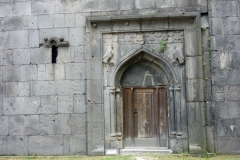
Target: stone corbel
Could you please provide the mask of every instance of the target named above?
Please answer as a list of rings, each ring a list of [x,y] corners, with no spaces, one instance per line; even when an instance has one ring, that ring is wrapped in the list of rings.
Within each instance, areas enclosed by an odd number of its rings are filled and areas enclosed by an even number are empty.
[[[175,61],[173,62],[177,62],[181,65],[183,65],[185,63],[185,59],[181,53],[177,52],[175,52],[174,55],[174,59]]]
[[[59,38],[55,37],[51,37],[49,40],[46,36],[44,39],[43,45],[44,44],[45,47],[50,47],[54,46],[59,47],[65,47],[69,46],[69,42],[68,41],[64,41],[64,38],[63,37]]]
[[[114,64],[113,60],[112,62],[111,60],[114,54],[113,51],[113,46],[111,46],[111,48],[107,51],[106,52],[104,55],[102,60],[103,62],[104,63],[108,65],[110,63]]]

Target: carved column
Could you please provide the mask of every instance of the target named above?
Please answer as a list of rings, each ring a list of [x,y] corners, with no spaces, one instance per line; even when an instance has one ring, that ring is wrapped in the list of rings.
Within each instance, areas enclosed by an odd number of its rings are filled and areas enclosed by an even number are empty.
[[[115,95],[116,97],[116,104],[115,102],[116,106],[116,134],[118,138],[118,140],[121,140],[122,133],[121,132],[121,105],[120,92],[120,88],[117,88],[116,91]]]
[[[115,120],[116,115],[115,108],[115,89],[112,89],[109,94],[110,104],[110,117],[111,121],[110,119],[111,129],[111,137],[115,137],[116,136],[115,123],[116,123]]]
[[[170,97],[171,101],[170,102],[170,115],[171,119],[170,123],[171,127],[171,131],[170,132],[171,136],[175,137],[176,133],[175,120],[175,106],[174,91],[174,87],[172,86],[169,87]]]

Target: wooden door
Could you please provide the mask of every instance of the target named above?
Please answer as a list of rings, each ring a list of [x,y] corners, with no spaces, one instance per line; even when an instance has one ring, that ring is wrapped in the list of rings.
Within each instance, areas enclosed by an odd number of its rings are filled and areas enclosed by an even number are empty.
[[[123,98],[124,104],[124,146],[125,148],[130,147],[167,147],[168,138],[167,117],[167,104],[166,87],[160,87],[158,88],[124,88],[124,100]]]

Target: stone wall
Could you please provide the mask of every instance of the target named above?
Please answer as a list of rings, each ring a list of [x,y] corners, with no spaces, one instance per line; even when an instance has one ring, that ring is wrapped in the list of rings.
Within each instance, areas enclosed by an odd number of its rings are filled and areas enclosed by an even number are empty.
[[[0,129],[0,155],[75,155],[96,154],[91,152],[94,148],[102,153],[102,148],[95,148],[97,144],[102,143],[104,139],[103,101],[103,89],[97,90],[95,86],[103,83],[102,76],[102,56],[90,54],[86,46],[89,42],[86,17],[91,16],[146,15],[154,15],[164,13],[170,14],[175,13],[198,12],[202,14],[203,23],[209,16],[210,30],[207,25],[202,27],[203,64],[206,64],[204,69],[205,91],[204,101],[198,107],[205,105],[207,152],[218,152],[234,154],[239,154],[240,119],[239,72],[239,54],[240,41],[238,40],[240,31],[239,24],[239,0],[233,0],[200,0],[196,1],[190,0],[85,0],[0,0]],[[51,48],[44,46],[44,37],[49,38],[53,37],[62,38],[69,43],[69,46],[58,47],[57,64],[51,64]],[[210,49],[208,44],[211,43]]]

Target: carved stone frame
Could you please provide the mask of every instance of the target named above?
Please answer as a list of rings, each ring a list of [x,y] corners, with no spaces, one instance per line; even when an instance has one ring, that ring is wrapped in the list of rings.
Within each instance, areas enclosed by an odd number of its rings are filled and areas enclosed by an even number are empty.
[[[121,68],[127,61],[140,52],[144,52],[148,56],[155,58],[169,66],[174,78],[174,83],[168,86],[169,110],[170,114],[169,135],[170,150],[177,154],[186,151],[199,154],[205,153],[206,145],[204,125],[203,100],[203,86],[201,60],[202,59],[201,40],[200,15],[197,13],[175,13],[170,16],[167,14],[141,16],[117,16],[87,17],[86,49],[87,65],[87,88],[88,108],[97,104],[102,106],[103,113],[99,116],[102,121],[94,122],[91,118],[93,113],[97,111],[87,112],[88,121],[87,124],[87,151],[89,155],[118,154],[120,149],[123,153],[122,142],[122,101],[121,88],[118,81],[124,69]],[[152,51],[145,47],[137,48],[133,51],[125,56],[116,64],[106,63],[106,59],[103,60],[102,46],[103,46],[102,38],[103,34],[108,33],[134,32],[145,31],[160,31],[162,30],[180,30],[184,32],[184,40],[185,76],[179,78],[184,78],[185,82],[184,85],[178,83],[179,76],[174,69],[170,61],[167,57],[157,55]],[[104,80],[106,74],[112,75],[107,80],[111,82],[109,86],[105,86]],[[111,65],[111,71],[107,74],[105,69]],[[95,131],[101,133],[98,138],[94,133]],[[99,93],[102,97],[97,96],[96,93]],[[187,124],[181,124],[185,120]],[[101,73],[90,73],[96,71]]]

